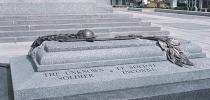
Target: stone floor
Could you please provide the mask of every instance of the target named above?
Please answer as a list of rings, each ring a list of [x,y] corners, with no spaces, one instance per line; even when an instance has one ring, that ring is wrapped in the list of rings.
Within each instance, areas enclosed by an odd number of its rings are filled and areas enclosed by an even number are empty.
[[[30,46],[32,43],[33,42],[19,42],[17,43],[0,43],[0,63],[7,63],[9,62],[9,58],[16,56],[24,55],[27,54],[28,50],[29,52]]]
[[[122,13],[126,13],[133,14],[135,18],[136,17],[144,19],[142,20],[152,22],[152,25],[155,26],[159,26],[163,29],[161,30],[166,30],[170,32],[170,35],[175,37],[180,38],[187,40],[190,40],[195,43],[199,45],[203,48],[204,52],[206,52],[208,57],[210,57],[210,17],[201,16],[189,15],[177,14],[158,12],[154,12],[153,10],[155,9],[143,9],[143,12],[133,11],[128,11],[124,8],[125,9],[120,8],[122,9],[115,9],[115,12]]]

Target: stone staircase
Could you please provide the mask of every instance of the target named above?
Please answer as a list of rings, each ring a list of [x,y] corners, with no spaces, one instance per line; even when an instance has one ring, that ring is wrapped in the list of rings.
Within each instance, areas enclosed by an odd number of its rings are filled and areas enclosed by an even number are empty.
[[[160,27],[152,27],[150,22],[142,22],[141,19],[137,18],[133,18],[131,15],[127,14],[105,13],[96,13],[94,14],[65,14],[43,15],[6,15],[0,16],[0,41],[1,43],[6,42],[19,42],[32,41],[36,39],[39,35],[40,36],[52,34],[58,34],[75,33],[79,30],[84,29],[88,29],[92,30],[99,36],[109,36],[111,35],[130,34],[155,35],[165,35],[170,34],[166,31],[161,31]]]
[[[170,32],[163,31],[158,27],[152,27],[150,22],[144,22],[139,18],[135,18],[129,14],[121,14],[116,12],[115,13],[110,4],[110,0],[20,0],[4,0],[0,2],[0,8],[1,6],[0,13],[0,63],[8,63],[10,58],[22,55],[26,55],[28,53],[31,44],[37,37],[46,35],[55,34],[73,34],[77,33],[80,29],[88,29],[93,30],[98,37],[112,37],[116,35],[140,34],[143,35],[168,35]]]
[[[108,37],[116,35],[129,34],[155,35],[168,35],[169,33],[165,31],[161,31],[160,27],[152,27],[151,23],[142,21],[138,18],[133,18],[133,16],[129,14],[121,14],[113,12],[113,9],[110,4],[110,0],[50,0],[23,0],[19,1],[9,0],[0,1],[0,7],[1,5],[0,14],[0,43],[11,42],[22,42],[31,41],[35,40],[38,36],[41,36],[51,34],[67,34],[65,33],[73,34],[77,33],[80,29],[89,29],[95,32],[95,34],[99,36]]]

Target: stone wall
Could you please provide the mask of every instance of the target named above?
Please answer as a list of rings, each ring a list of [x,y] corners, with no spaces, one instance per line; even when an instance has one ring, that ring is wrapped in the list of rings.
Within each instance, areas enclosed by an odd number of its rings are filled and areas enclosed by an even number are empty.
[[[40,15],[47,14],[76,14],[87,13],[106,12],[110,11],[111,7],[107,7],[109,6],[108,3],[109,0],[0,0],[0,14],[10,14],[14,15],[19,14],[27,14],[25,15],[32,14],[42,14]]]

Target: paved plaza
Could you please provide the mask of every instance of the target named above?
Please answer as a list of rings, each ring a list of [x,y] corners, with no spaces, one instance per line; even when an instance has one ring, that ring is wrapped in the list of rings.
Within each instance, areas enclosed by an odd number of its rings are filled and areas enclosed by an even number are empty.
[[[175,37],[187,40],[189,40],[199,45],[203,48],[204,52],[206,52],[208,57],[210,57],[210,17],[200,16],[190,15],[176,14],[168,13],[156,12],[152,11],[155,9],[144,9],[143,12],[133,11],[131,12],[130,10],[129,12],[125,9],[115,9],[116,12],[121,13],[126,13],[133,14],[135,18],[136,17],[144,19],[142,20],[152,22],[152,26],[158,26],[162,28],[162,30],[166,30],[170,32],[170,35]]]
[[[166,30],[170,32],[171,36],[178,37],[176,38],[181,38],[186,40],[190,40],[195,43],[199,45],[203,48],[204,52],[206,52],[208,57],[210,57],[210,17],[208,17],[189,15],[173,14],[158,12],[153,12],[153,9],[143,9],[143,12],[132,11],[128,11],[124,8],[116,8],[115,11],[115,13],[128,14],[133,14],[134,17],[143,19],[143,21],[148,22],[152,22],[152,26],[158,26],[162,28],[162,30]],[[19,42],[15,43],[1,43],[0,46],[0,61],[7,62],[10,57],[22,55],[27,54],[28,51],[32,42]]]

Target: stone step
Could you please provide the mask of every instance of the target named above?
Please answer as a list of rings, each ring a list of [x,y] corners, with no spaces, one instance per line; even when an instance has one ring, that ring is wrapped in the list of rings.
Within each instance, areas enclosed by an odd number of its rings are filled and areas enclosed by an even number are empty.
[[[59,0],[53,1],[49,0],[43,1],[35,0],[37,1],[30,1],[26,0],[22,1],[17,1],[9,0],[11,1],[6,0],[8,1],[0,1],[1,8],[0,11],[0,15],[2,15],[9,14],[7,15],[13,14],[11,15],[18,14],[32,14],[30,15],[39,14],[88,14],[93,13],[91,14],[98,13],[109,13],[113,12],[112,7],[104,4],[104,8],[103,6],[101,7],[92,2],[92,0],[86,0],[86,2],[82,2],[82,4],[80,1],[84,1],[85,0],[80,0],[77,2],[78,0],[76,2],[76,3],[72,0]],[[96,3],[96,0],[95,1]]]
[[[151,36],[166,36],[170,35],[170,32],[168,31],[127,31],[125,32],[113,32],[109,35],[107,36],[106,34],[100,33],[100,35],[106,37],[121,36],[127,36],[132,34],[135,35]]]
[[[118,35],[125,35],[134,34],[138,35],[151,36],[155,35],[158,36],[165,36],[169,35],[169,32],[167,31],[128,31],[124,32],[120,32],[104,33],[96,33],[97,35],[103,37],[101,36],[106,37],[112,37]],[[15,42],[26,42],[33,41],[39,37],[40,36],[46,35],[46,32],[45,34],[43,33],[39,33],[41,34],[37,34],[36,37],[34,34],[30,34],[22,36],[18,36],[14,37],[16,36],[1,37],[0,38],[0,43],[4,43]]]
[[[150,58],[155,57],[159,57],[159,59],[157,58],[155,60],[158,61],[162,61],[166,59],[164,56],[164,52],[161,51],[158,46],[138,46],[134,47],[120,48],[102,49],[84,50],[73,51],[55,52],[37,53],[37,57],[32,58],[34,59],[37,59],[36,65],[38,62],[40,65],[41,66],[37,66],[39,72],[40,71],[46,71],[46,67],[50,67],[49,65],[53,66],[54,68],[57,64],[57,69],[65,69],[78,68],[83,68],[85,67],[84,65],[88,66],[86,67],[98,66],[106,66],[121,65],[131,63],[143,63],[148,62],[151,60],[152,63],[152,61],[154,62],[154,58],[152,59],[146,60],[146,58]],[[49,70],[56,70],[56,68],[52,69],[49,68]],[[65,63],[67,66],[63,66]],[[137,61],[133,62],[131,62],[135,60]],[[102,63],[98,62],[101,61]],[[66,67],[69,66],[69,67],[70,68]],[[40,57],[42,58],[37,58]]]
[[[0,37],[11,37],[22,36],[26,36],[30,35],[31,36],[35,36],[49,34],[56,34],[69,33],[73,34],[71,33],[76,33],[80,30],[85,29],[83,28],[77,28],[72,29],[57,29],[41,30],[33,30],[17,31],[0,31]],[[91,28],[87,28],[95,32],[96,33],[102,33],[119,32],[136,31],[160,31],[161,28],[159,27],[143,26],[123,26],[119,27],[103,27]]]
[[[111,22],[139,22],[142,20],[138,18],[102,18],[100,19],[69,19],[53,20],[26,20],[10,21],[0,21],[0,26],[4,26],[17,25],[36,25],[51,24],[72,24],[81,23],[79,24],[86,23],[96,23]]]
[[[33,56],[34,61],[36,64],[39,72],[44,70],[39,70],[39,68],[43,69],[47,70],[50,66],[60,66],[52,68],[52,70],[57,69],[61,69],[59,68],[63,67],[63,69],[76,68],[81,68],[81,66],[87,67],[96,66],[102,66],[112,64],[109,66],[114,65],[116,65],[130,63],[140,63],[147,62],[149,57],[150,61],[159,61],[166,60],[166,58],[164,52],[157,46],[155,41],[153,41],[141,39],[139,40],[136,39],[132,40],[124,40],[118,41],[120,40],[112,41],[95,41],[94,43],[86,42],[75,42],[71,43],[67,42],[44,42],[41,48],[37,50],[36,51],[36,55]],[[202,49],[198,46],[190,43],[188,44],[183,43],[180,46],[184,52],[186,54],[191,58],[196,58],[205,57],[205,54],[202,53]],[[62,66],[62,64],[66,64],[68,66]],[[56,64],[61,64],[61,66],[57,65],[53,65]],[[151,59],[150,57],[156,57]],[[68,59],[70,58],[75,58],[73,59]],[[74,63],[75,64],[70,64],[70,63]],[[46,69],[45,68],[48,66],[48,68]],[[85,57],[83,56],[86,55]],[[102,63],[99,62],[104,62]]]
[[[149,26],[152,24],[149,22],[138,22],[140,23],[136,22],[116,22],[114,23],[92,23],[78,24],[80,23],[74,24],[55,24],[39,25],[27,25],[11,26],[0,26],[0,31],[14,31],[29,30],[39,30],[54,29],[68,29],[83,28],[89,28],[104,27],[112,27],[127,26]]]
[[[103,14],[98,13],[100,14],[82,14],[84,15],[80,14],[65,14],[49,15],[1,15],[0,17],[0,21],[8,21],[15,20],[13,21],[22,20],[47,20],[52,19],[50,20],[67,19],[91,19],[89,18],[93,19],[106,18],[128,18],[133,16],[129,14],[115,14],[111,13]]]

